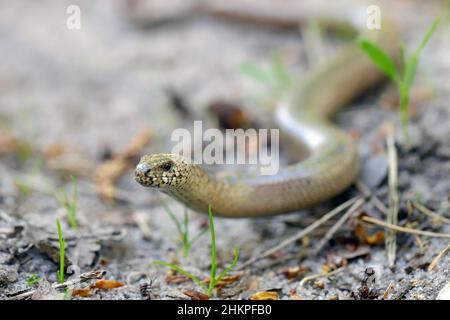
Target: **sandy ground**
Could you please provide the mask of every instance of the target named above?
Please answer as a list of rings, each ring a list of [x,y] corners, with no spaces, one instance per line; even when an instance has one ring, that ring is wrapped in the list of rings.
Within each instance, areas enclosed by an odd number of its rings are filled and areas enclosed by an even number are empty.
[[[175,225],[161,206],[155,193],[144,189],[134,182],[132,168],[127,169],[117,183],[124,199],[108,204],[93,189],[92,170],[106,159],[124,149],[142,128],[150,128],[154,133],[151,143],[142,150],[141,154],[167,150],[169,136],[173,129],[193,125],[171,107],[166,88],[176,89],[193,111],[202,114],[210,101],[219,100],[242,103],[255,115],[267,114],[270,104],[266,88],[239,72],[239,66],[249,61],[268,66],[272,52],[278,52],[290,74],[301,76],[308,68],[307,59],[308,51],[302,33],[227,22],[200,15],[180,21],[142,29],[131,22],[123,1],[9,1],[0,3],[0,120],[10,133],[31,144],[35,150],[47,151],[36,156],[1,155],[0,163],[0,298],[4,299],[24,290],[37,289],[39,284],[27,285],[28,278],[34,274],[56,284],[59,257],[55,218],[60,217],[67,248],[67,265],[77,265],[81,273],[102,267],[106,270],[106,278],[124,282],[124,287],[108,290],[93,289],[90,298],[71,297],[75,299],[185,299],[182,289],[198,289],[194,283],[167,276],[168,270],[151,264],[154,259],[177,262],[201,278],[208,275],[210,263],[210,243],[207,233],[194,245],[187,258],[183,258]],[[439,290],[450,280],[450,256],[445,254],[433,271],[426,270],[434,257],[449,244],[448,239],[417,237],[407,234],[397,234],[397,268],[389,268],[385,255],[384,242],[374,245],[365,244],[355,235],[356,215],[338,231],[318,256],[308,253],[333,223],[268,258],[257,262],[242,272],[233,271],[241,278],[222,290],[220,298],[246,299],[258,291],[274,291],[282,299],[330,299],[381,298],[384,290],[392,283],[387,299],[435,299]],[[450,110],[449,106],[450,46],[448,39],[450,24],[446,19],[423,53],[415,87],[412,94],[411,151],[399,151],[400,224],[441,233],[450,232],[450,226],[434,221],[416,211],[407,213],[407,199],[419,200],[438,214],[449,217],[450,177]],[[398,110],[394,108],[396,96],[394,86],[387,84],[371,91],[337,116],[337,122],[355,135],[363,161],[363,179],[384,204],[388,205],[387,170],[383,129],[388,121],[398,125]],[[353,188],[341,196],[310,210],[264,219],[215,219],[219,268],[231,263],[235,245],[240,250],[239,263],[256,256],[307,225],[357,192]],[[438,2],[397,1],[396,14],[406,24],[405,39],[408,48],[414,48],[435,16],[444,7]],[[59,188],[71,189],[68,171],[79,173],[78,230],[74,231],[69,227],[65,211],[52,194]],[[66,27],[66,7],[75,3],[82,9],[82,29],[70,31]],[[196,233],[207,224],[206,216],[190,212],[189,231]],[[68,170],[57,170],[49,164],[49,153],[63,145],[66,156],[56,159]],[[300,285],[301,278],[343,266],[342,272]],[[331,57],[342,42],[325,36],[322,45],[324,56]],[[363,281],[367,267],[375,270],[375,283],[370,282],[371,294],[365,294]],[[184,207],[169,198],[164,198],[177,217],[182,217]],[[51,290],[44,295],[43,280],[36,298],[62,298],[60,294]],[[368,202],[360,211],[383,220],[383,216]],[[366,226],[368,233],[383,230]],[[143,284],[150,288],[143,295]]]

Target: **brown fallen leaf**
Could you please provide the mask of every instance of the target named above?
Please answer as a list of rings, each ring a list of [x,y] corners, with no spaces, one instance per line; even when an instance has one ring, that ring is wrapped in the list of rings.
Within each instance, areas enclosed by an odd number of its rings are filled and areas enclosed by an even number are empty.
[[[87,297],[88,297],[92,296],[92,292],[90,287],[84,287],[86,288],[82,288],[74,289],[72,292],[72,296]]]
[[[124,172],[128,168],[133,165],[132,161],[137,157],[141,150],[150,142],[152,135],[152,131],[147,128],[143,128],[135,135],[125,150],[124,150],[116,155],[110,160],[100,165],[95,171],[94,175],[98,190],[103,199],[107,202],[111,203],[115,201],[117,190],[116,192],[115,183]]]
[[[166,274],[165,280],[167,284],[177,284],[186,282],[190,280],[187,276],[183,275],[175,274],[168,274],[167,276]]]
[[[327,253],[327,262],[322,265],[321,268],[323,272],[328,273],[333,272],[338,269],[344,267],[348,265],[348,261],[344,258],[333,253],[329,253],[328,255]]]
[[[249,300],[278,300],[279,298],[279,296],[277,292],[273,291],[264,291],[262,292],[258,292],[250,296]]]
[[[249,279],[247,283],[247,290],[258,290],[260,287],[261,278],[256,276],[254,276]]]
[[[5,154],[18,154],[20,155],[31,154],[33,148],[28,144],[20,139],[12,135],[6,128],[0,127],[0,155]]]
[[[252,126],[252,120],[249,114],[245,111],[243,107],[237,104],[232,103],[218,100],[210,103],[208,107],[209,111],[217,117],[220,127],[226,129],[240,129],[238,128],[246,129]]]
[[[324,289],[325,285],[324,281],[322,279],[318,279],[313,283],[314,287],[315,287],[319,289]]]
[[[231,284],[237,281],[241,278],[243,274],[241,272],[240,274],[224,276],[216,285],[216,289],[218,287],[223,287],[227,285]],[[204,281],[205,283],[209,285],[210,281],[210,278],[206,278]]]
[[[283,268],[280,270],[283,275],[288,279],[294,279],[301,273],[305,273],[310,271],[310,268],[306,267],[296,266],[295,267],[291,267]]]
[[[67,152],[69,148],[67,144],[56,142],[58,143],[53,143],[47,146],[42,150],[42,154],[45,160],[48,161],[52,159],[57,158],[61,156]]]
[[[214,288],[216,291],[217,295],[220,295],[222,290],[225,286],[229,285],[237,281],[242,277],[243,273],[240,273],[240,274],[225,276],[218,282]],[[208,285],[209,285],[210,282],[210,278],[208,277],[204,279],[204,283]]]
[[[369,235],[365,227],[362,223],[358,222],[355,227],[354,231],[359,240],[364,243],[373,246],[378,245],[385,242],[385,233],[382,231],[378,231],[374,233]]]
[[[209,296],[200,292],[193,290],[182,290],[182,293],[189,297],[193,300],[209,300]]]
[[[112,289],[124,286],[124,283],[116,280],[115,280],[99,279],[101,280],[97,280],[94,284],[89,287],[92,288],[93,288],[105,290]]]

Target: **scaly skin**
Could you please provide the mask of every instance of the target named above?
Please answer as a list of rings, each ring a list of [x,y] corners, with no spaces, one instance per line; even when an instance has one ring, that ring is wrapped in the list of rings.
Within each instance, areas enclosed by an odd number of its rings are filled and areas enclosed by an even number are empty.
[[[308,157],[303,161],[281,168],[276,175],[268,176],[236,177],[232,179],[209,175],[199,165],[191,164],[181,156],[170,154],[159,154],[143,156],[135,171],[135,179],[143,186],[156,188],[198,211],[206,213],[210,203],[216,215],[227,217],[257,217],[284,213],[315,205],[338,194],[350,186],[356,179],[359,169],[359,163],[355,143],[347,133],[330,123],[328,118],[342,106],[348,103],[368,88],[383,79],[383,75],[353,42],[333,59],[307,77],[287,98],[282,101],[276,111],[276,117],[282,136],[302,145],[308,150]],[[396,55],[398,41],[396,27],[384,18],[382,29],[368,32],[364,35],[375,42],[391,55]]]

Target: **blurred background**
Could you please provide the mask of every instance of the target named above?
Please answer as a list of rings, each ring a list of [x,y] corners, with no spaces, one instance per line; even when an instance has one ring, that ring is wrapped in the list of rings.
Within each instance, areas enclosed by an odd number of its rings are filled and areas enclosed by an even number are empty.
[[[349,40],[344,31],[337,35],[322,30],[314,20],[324,16],[364,21],[367,5],[380,3],[403,28],[406,47],[410,53],[422,38],[431,22],[439,15],[443,16],[442,23],[421,56],[419,72],[411,97],[412,142],[418,153],[403,162],[406,169],[400,176],[406,194],[414,196],[418,194],[441,210],[448,208],[449,186],[449,154],[450,42],[449,5],[448,1],[329,1],[267,0],[263,1],[123,0],[99,1],[33,0],[0,1],[0,210],[32,234],[2,246],[5,253],[14,256],[11,248],[27,246],[18,242],[35,243],[55,235],[55,216],[61,217],[67,234],[71,233],[63,205],[54,196],[55,190],[73,190],[72,176],[78,179],[78,215],[80,230],[87,233],[103,234],[104,238],[72,246],[81,250],[79,263],[84,270],[99,263],[99,257],[108,256],[110,273],[122,279],[137,270],[147,273],[149,258],[163,258],[177,246],[173,233],[175,229],[155,194],[137,185],[133,178],[133,168],[141,154],[167,151],[171,130],[182,127],[190,128],[194,119],[202,119],[211,127],[245,127],[265,125],[279,97],[312,68],[329,59]],[[398,97],[393,84],[386,84],[371,91],[336,118],[357,139],[363,159],[375,158],[384,152],[383,131],[387,122],[398,123]],[[256,222],[244,219],[238,221],[218,220],[218,241],[224,257],[230,257],[234,245],[240,246],[243,260],[275,242],[289,230],[289,221],[305,216],[301,214]],[[0,260],[17,274],[19,282],[34,272],[55,278],[56,266],[49,261],[41,246],[31,250],[32,260]],[[386,176],[386,162],[366,161],[369,182],[379,186]],[[80,28],[70,29],[67,24],[74,12],[66,10],[74,4],[80,9]],[[192,213],[191,227],[194,231],[205,227],[205,217]],[[198,250],[194,257],[200,266],[207,264],[202,257],[209,252],[207,247]],[[286,296],[290,286],[269,277],[265,286],[282,286]],[[165,199],[175,212],[181,213],[183,207],[170,199]],[[324,212],[335,205],[333,201],[311,211]],[[121,245],[111,244],[118,231],[123,231]],[[371,258],[379,261],[384,254],[381,250]],[[386,188],[378,188],[380,197],[386,197]],[[127,293],[139,295],[137,286]],[[313,291],[310,296],[328,296]]]

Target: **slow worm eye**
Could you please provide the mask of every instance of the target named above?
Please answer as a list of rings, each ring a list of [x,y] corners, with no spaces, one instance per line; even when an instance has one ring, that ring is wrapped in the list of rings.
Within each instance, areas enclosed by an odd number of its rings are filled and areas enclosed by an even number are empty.
[[[162,169],[165,171],[169,171],[172,167],[172,163],[171,162],[167,162],[162,165]]]

